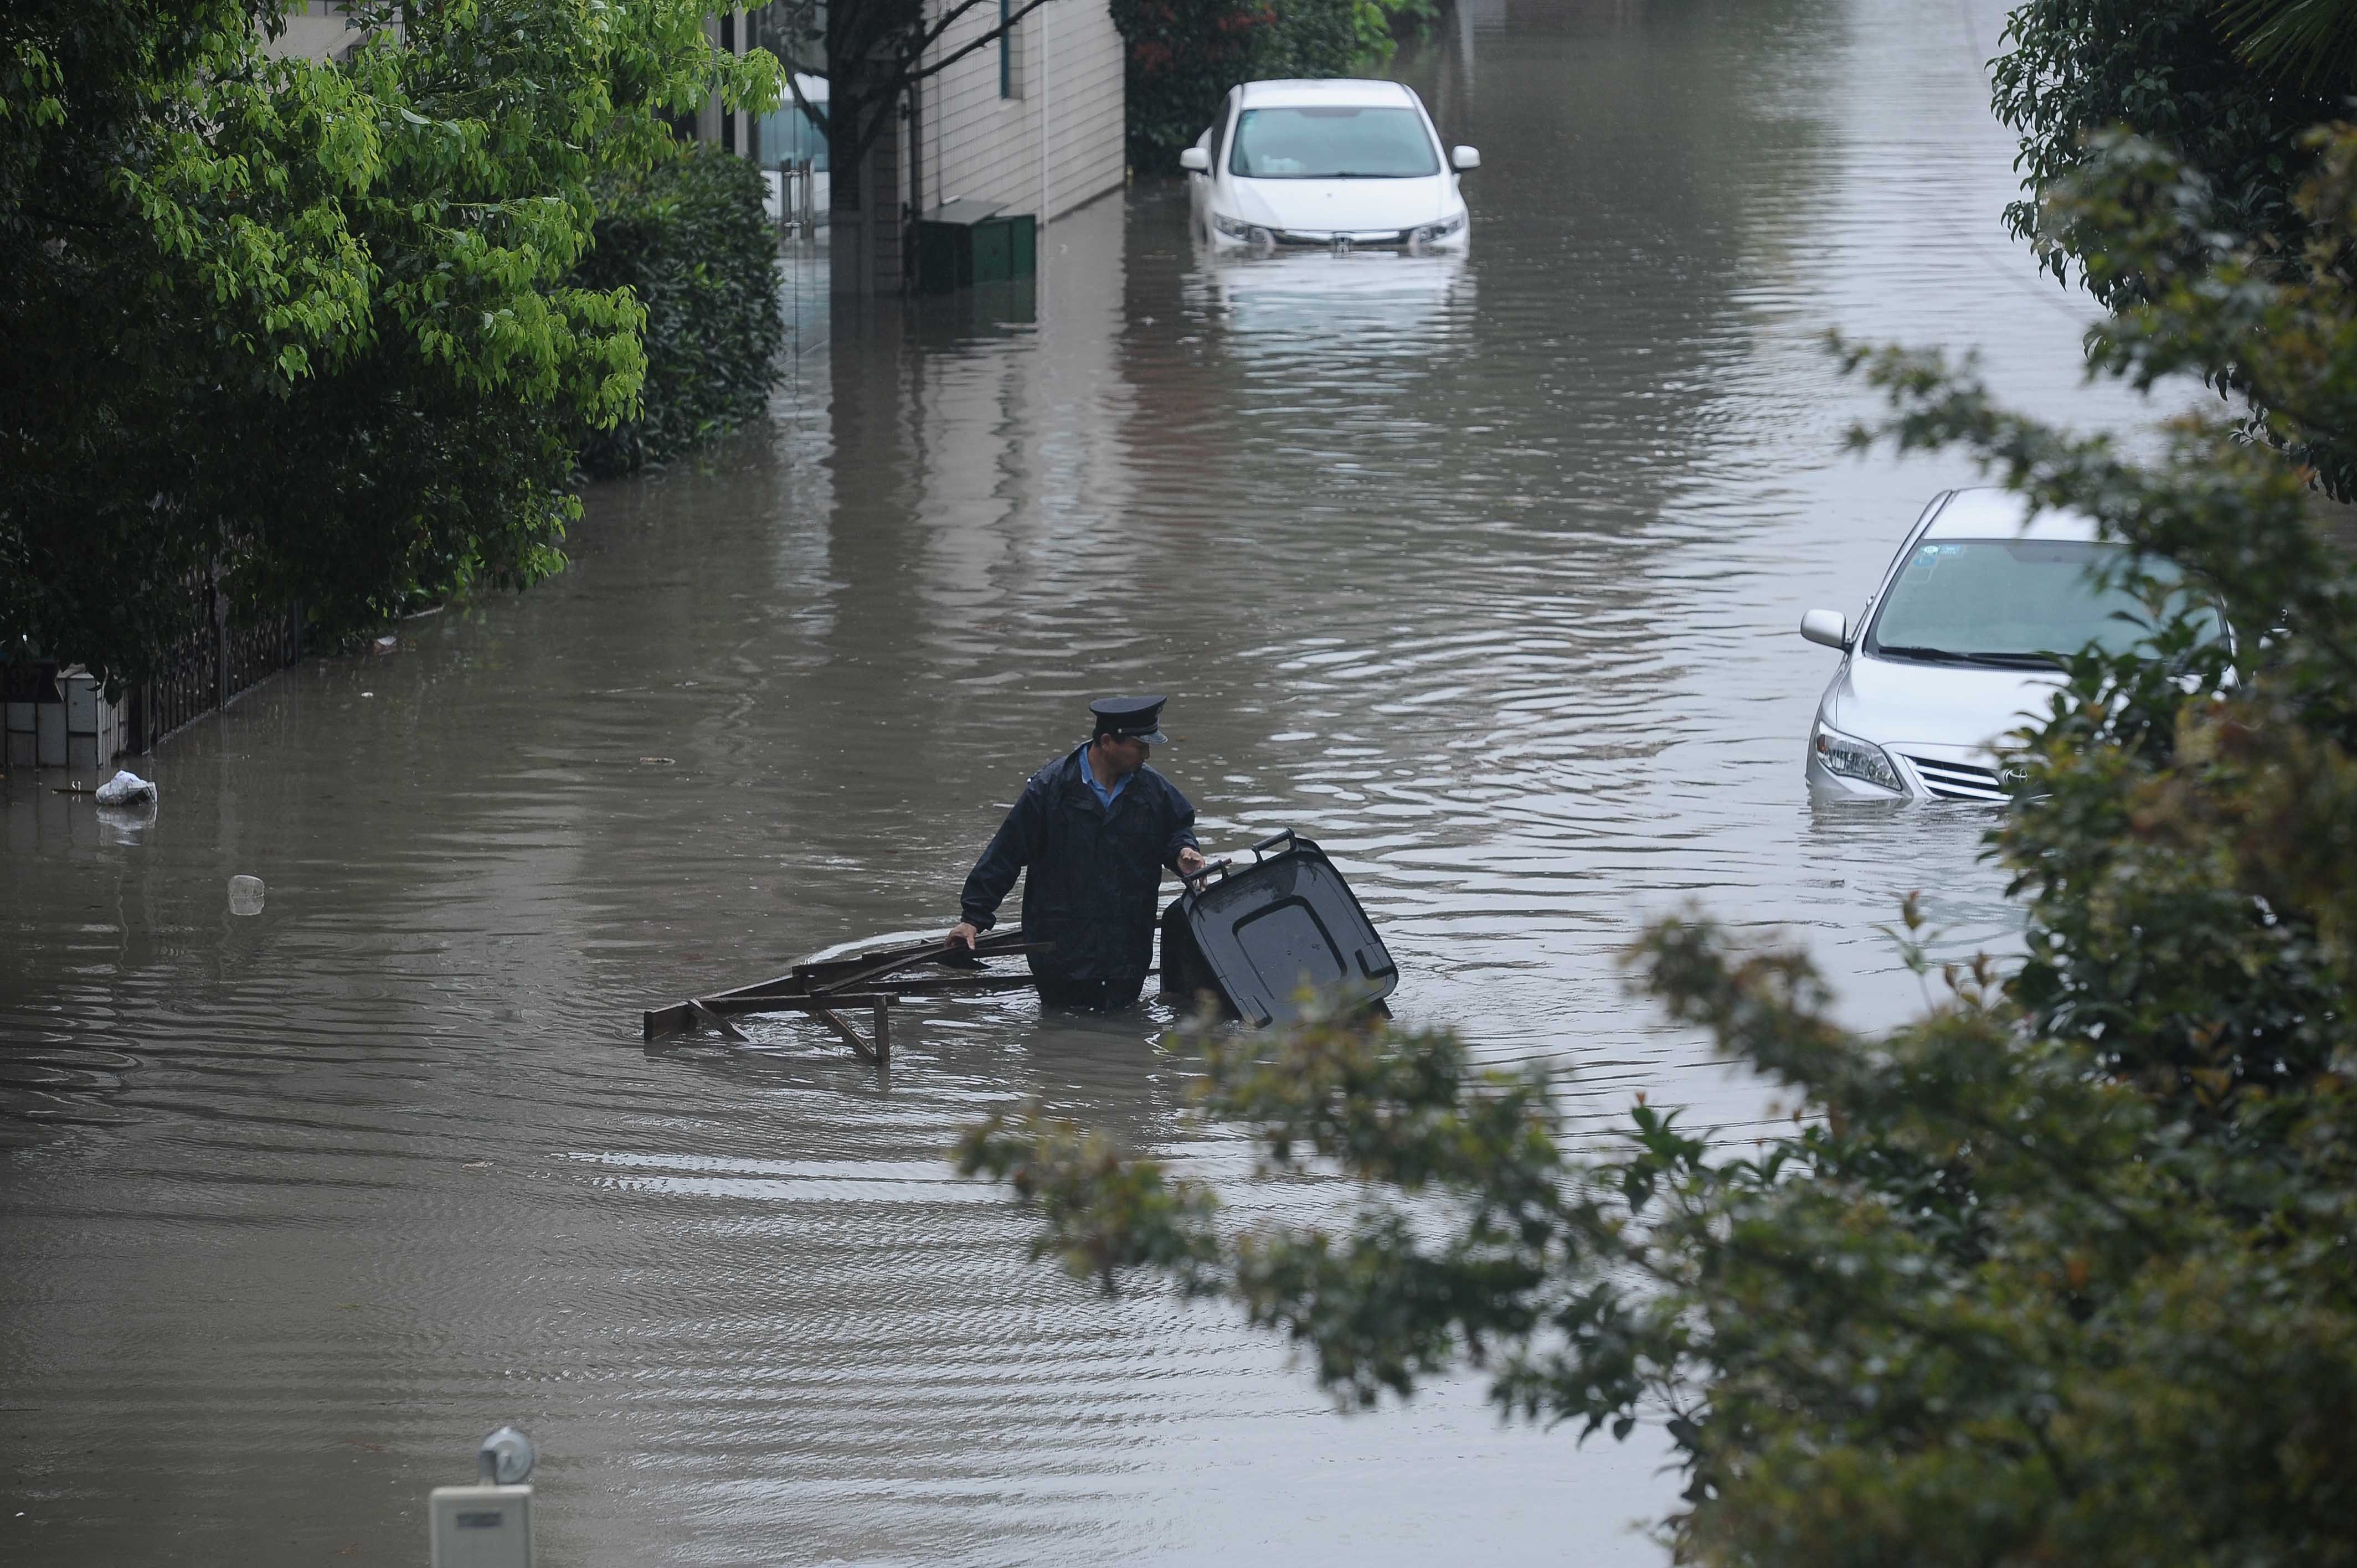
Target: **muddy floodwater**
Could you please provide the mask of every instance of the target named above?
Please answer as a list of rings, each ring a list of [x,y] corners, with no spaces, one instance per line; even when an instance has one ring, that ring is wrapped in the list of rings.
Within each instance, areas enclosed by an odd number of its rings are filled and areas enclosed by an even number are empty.
[[[2083,302],[2041,280],[2000,228],[2012,143],[1985,109],[1996,0],[1461,5],[1429,44],[1397,61],[1451,140],[1480,146],[1466,259],[1315,256],[1211,266],[1191,247],[1178,188],[1146,181],[1050,227],[1035,296],[830,313],[818,261],[790,272],[796,348],[769,422],[697,463],[592,491],[571,571],[534,591],[404,623],[397,653],[302,665],[139,763],[163,788],[153,818],[111,818],[22,770],[0,789],[0,1559],[12,1563],[423,1562],[426,1488],[470,1477],[474,1440],[509,1420],[536,1437],[543,1563],[1659,1563],[1631,1524],[1673,1501],[1655,1434],[1621,1445],[1498,1425],[1471,1380],[1373,1414],[1339,1418],[1279,1345],[1157,1296],[1109,1301],[1023,1260],[1024,1221],[942,1162],[963,1124],[1030,1096],[1226,1181],[1242,1166],[1235,1141],[1184,1122],[1185,1067],[1151,1047],[1168,1015],[1044,1018],[1028,995],[910,1004],[885,1075],[802,1021],[756,1022],[749,1047],[642,1048],[637,1010],[863,939],[945,929],[963,875],[1028,771],[1079,736],[1093,693],[1170,693],[1160,767],[1195,800],[1212,851],[1293,826],[1335,854],[1399,960],[1404,1018],[1459,1024],[1492,1059],[1557,1063],[1581,1125],[1604,1130],[1641,1089],[1738,1140],[1762,1124],[1770,1098],[1624,993],[1615,955],[1650,916],[1688,905],[1809,944],[1863,1026],[1901,1017],[1919,994],[1876,928],[1916,888],[1953,953],[2018,940],[1973,809],[1815,811],[1801,787],[1802,738],[1834,657],[1794,634],[1806,607],[1854,608],[1922,502],[1967,465],[1844,455],[1841,432],[1872,407],[1823,352],[1824,330],[1970,350],[2018,405],[2083,424],[2132,424],[2135,403],[2078,384]],[[263,879],[260,913],[231,912],[231,876]]]

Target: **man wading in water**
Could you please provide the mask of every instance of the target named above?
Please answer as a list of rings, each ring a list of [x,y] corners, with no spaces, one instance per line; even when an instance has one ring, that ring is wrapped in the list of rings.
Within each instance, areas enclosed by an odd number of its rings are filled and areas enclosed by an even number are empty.
[[[949,945],[971,948],[979,933],[988,929],[1018,873],[1027,872],[1021,919],[1026,941],[1053,944],[1028,958],[1044,1003],[1109,1012],[1136,1001],[1151,961],[1160,867],[1169,865],[1189,875],[1204,866],[1193,830],[1194,810],[1177,788],[1145,764],[1153,746],[1168,743],[1157,726],[1165,697],[1101,699],[1091,705],[1096,722],[1092,740],[1035,773],[963,885],[961,920],[947,936]]]

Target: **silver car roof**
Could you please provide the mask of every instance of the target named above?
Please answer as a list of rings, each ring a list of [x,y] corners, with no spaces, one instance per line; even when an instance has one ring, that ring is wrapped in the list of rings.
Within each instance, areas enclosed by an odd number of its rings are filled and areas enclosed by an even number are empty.
[[[2079,512],[2058,510],[2041,510],[2032,519],[2027,499],[2012,492],[1986,486],[1955,491],[1921,536],[1925,539],[2001,539],[2022,538],[2059,541],[2093,541],[2101,537],[2095,521]]]

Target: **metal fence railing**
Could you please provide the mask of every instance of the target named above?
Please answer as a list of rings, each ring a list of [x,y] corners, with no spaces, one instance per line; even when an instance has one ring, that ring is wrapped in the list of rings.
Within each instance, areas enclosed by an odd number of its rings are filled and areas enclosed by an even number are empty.
[[[77,666],[61,666],[57,660],[22,657],[0,667],[0,693],[6,701],[0,762],[9,767],[70,768],[89,772],[102,768],[119,754],[145,754],[163,738],[300,659],[304,618],[299,605],[261,614],[233,612],[216,578],[205,573],[188,585],[197,602],[196,629],[170,651],[163,673],[109,700],[99,679]]]
[[[236,611],[210,576],[191,585],[202,597],[200,629],[174,650],[166,674],[132,690],[126,749],[138,754],[152,750],[156,743],[200,715],[225,706],[233,696],[297,661],[301,656],[303,618],[298,606],[262,614]]]

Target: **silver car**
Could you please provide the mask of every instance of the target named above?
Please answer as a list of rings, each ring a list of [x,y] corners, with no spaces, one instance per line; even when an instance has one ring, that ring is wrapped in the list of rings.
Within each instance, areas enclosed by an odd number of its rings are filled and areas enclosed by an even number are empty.
[[[2126,588],[2104,585],[2097,569],[2124,547],[2102,542],[2091,519],[2052,510],[2032,515],[2022,497],[1990,488],[1942,493],[1928,504],[1854,622],[1833,609],[1811,609],[1801,621],[1804,639],[1844,651],[1843,661],[1820,700],[1804,767],[1812,794],[1821,799],[2000,801],[2008,798],[1996,746],[2003,736],[2042,713],[2064,677],[2053,656],[2095,643],[2118,650],[2144,635],[2129,618],[2144,618],[2145,605]],[[2147,569],[2163,576],[2167,564],[2149,563]]]

